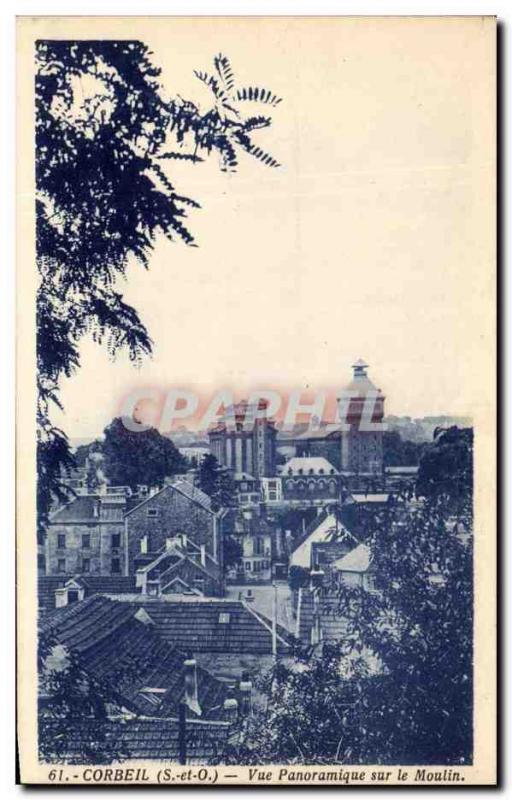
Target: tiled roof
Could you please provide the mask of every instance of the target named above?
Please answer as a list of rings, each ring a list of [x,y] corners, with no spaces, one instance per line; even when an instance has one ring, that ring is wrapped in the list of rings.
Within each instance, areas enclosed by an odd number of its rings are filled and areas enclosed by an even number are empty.
[[[116,750],[127,759],[160,760],[177,763],[179,756],[178,723],[176,719],[135,718],[110,720],[105,721],[102,730],[108,740],[116,741]],[[221,755],[231,727],[227,722],[205,721],[188,719],[186,723],[186,752],[188,765],[204,764]],[[87,726],[87,721],[81,720],[76,724],[76,734],[68,739],[69,750],[65,757],[66,763],[77,764],[83,763],[84,757],[90,746],[90,735]],[[97,726],[92,731],[97,735]]]
[[[211,499],[207,494],[188,481],[182,478],[178,478],[171,483],[166,484],[162,489],[152,495],[145,498],[127,511],[127,516],[139,507],[153,499],[163,492],[171,490],[176,490],[189,499],[211,513],[215,513],[212,508]]]
[[[41,611],[50,611],[55,609],[55,590],[65,585],[73,576],[60,575],[58,576],[42,576],[38,577],[37,591],[38,595],[38,606]]]
[[[55,639],[75,653],[84,669],[101,681],[109,684],[121,703],[133,711],[146,715],[167,717],[176,712],[179,703],[184,694],[184,654],[160,637],[156,631],[156,627],[136,619],[140,604],[116,601],[97,595],[83,601],[57,610],[47,616],[40,626],[41,633]],[[226,687],[205,670],[197,667],[198,699],[205,718],[218,715],[226,695]],[[166,692],[158,696],[158,704],[141,691],[145,687],[165,688]]]
[[[188,481],[180,480],[173,484],[174,488],[194,502],[201,506],[208,511],[212,511],[211,497]]]
[[[108,594],[114,593],[119,594],[125,592],[136,592],[136,581],[135,576],[114,576],[76,575],[73,579],[85,588],[87,594],[97,593]]]
[[[315,456],[309,457],[292,457],[281,469],[280,475],[285,478],[289,474],[306,476],[310,474],[319,475],[338,475],[339,473],[329,461],[323,457]]]
[[[235,653],[270,654],[272,650],[272,624],[270,620],[241,601],[214,598],[185,596],[171,601],[142,596],[134,600],[130,597],[130,602],[135,605],[142,605],[155,624],[155,630],[164,640],[185,651]],[[289,649],[294,644],[294,638],[283,627],[278,625],[278,648],[281,652]]]
[[[97,521],[99,517],[94,517],[93,511],[94,505],[99,499],[97,495],[80,495],[50,515],[50,523],[63,523],[72,521],[75,522],[95,520]]]

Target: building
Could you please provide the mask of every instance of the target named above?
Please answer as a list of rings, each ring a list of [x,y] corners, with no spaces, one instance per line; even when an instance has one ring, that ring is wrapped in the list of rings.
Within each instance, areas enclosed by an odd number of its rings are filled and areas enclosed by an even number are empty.
[[[103,596],[94,595],[82,601],[54,611],[42,620],[39,627],[40,637],[48,637],[56,645],[60,645],[60,659],[68,651],[74,655],[85,672],[100,682],[122,708],[137,716],[167,718],[177,716],[180,701],[186,698],[189,668],[185,654],[158,634],[155,623],[139,603],[117,601]],[[223,704],[228,692],[228,687],[194,662],[193,675],[198,716],[204,719],[223,719]],[[189,707],[189,714],[194,717],[194,711]],[[43,678],[40,688],[45,688]]]
[[[221,421],[209,432],[210,450],[220,464],[237,473],[245,473],[252,476],[257,480],[263,477],[271,477],[275,475],[276,461],[276,440],[277,432],[273,420],[266,417],[254,419],[254,408],[245,400],[229,408]],[[257,407],[258,412],[264,411],[268,406],[267,401],[261,400]]]
[[[282,486],[282,497],[284,501],[293,502],[300,504],[311,504],[322,505],[328,502],[334,503],[339,499],[341,487],[340,475],[337,469],[323,457],[293,457],[280,470],[280,475]]]
[[[186,480],[179,479],[152,494],[127,512],[125,519],[126,555],[126,573],[132,575],[142,569],[150,582],[168,571],[176,559],[176,553],[187,556],[186,560],[182,559],[181,564],[187,575],[186,584],[191,577],[190,561],[202,568],[196,571],[198,581],[207,573],[217,584],[215,594],[222,594],[223,575],[221,529],[222,511],[213,510],[210,497]]]
[[[236,500],[239,507],[258,505],[262,499],[259,486],[260,482],[252,475],[243,472],[241,473],[234,473],[233,478],[235,486],[236,496]]]
[[[306,530],[302,536],[295,540],[290,558],[290,566],[296,566],[310,570],[319,566],[318,555],[315,563],[314,549],[318,552],[318,545],[335,545],[335,554],[340,555],[340,546],[346,552],[353,547],[359,544],[358,540],[334,514],[323,513],[314,520]]]
[[[368,365],[359,359],[353,366],[353,379],[346,388],[343,397],[339,399],[340,418],[349,429],[341,432],[341,474],[361,476],[383,476],[383,430],[366,430],[371,425],[381,425],[384,417],[384,396],[368,377]]]
[[[241,548],[242,554],[235,569],[235,573],[230,576],[231,582],[242,583],[261,583],[270,582],[272,575],[272,541],[274,528],[261,508],[257,507],[253,509],[230,509],[225,516],[223,530],[238,542]]]
[[[113,594],[133,593],[136,589],[136,581],[134,576],[106,576],[80,575],[71,578],[60,586],[55,588],[53,592],[53,608],[58,608],[80,602],[93,595],[100,594],[104,595]]]
[[[121,605],[131,605],[135,611],[142,608],[147,625],[165,642],[182,653],[192,653],[198,665],[219,679],[233,681],[239,679],[245,670],[251,675],[258,674],[271,665],[273,653],[273,622],[249,603],[235,599],[204,597],[177,597],[155,598],[133,595],[119,598]],[[291,653],[296,639],[283,626],[276,624],[275,642],[277,655],[284,656]]]
[[[45,566],[47,575],[126,575],[124,516],[127,504],[127,497],[124,493],[115,494],[110,492],[103,494],[88,494],[80,495],[50,515],[45,544]]]

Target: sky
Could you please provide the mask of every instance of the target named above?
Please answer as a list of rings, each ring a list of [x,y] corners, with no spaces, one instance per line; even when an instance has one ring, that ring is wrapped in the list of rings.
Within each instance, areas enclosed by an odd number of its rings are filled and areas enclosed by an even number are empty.
[[[192,70],[209,70],[218,51],[229,56],[239,85],[263,85],[284,99],[272,112],[273,126],[256,138],[283,166],[272,170],[246,156],[235,175],[222,174],[214,156],[205,164],[174,164],[168,173],[179,191],[201,202],[202,209],[190,213],[188,223],[200,247],[193,248],[159,239],[147,271],[134,262],[121,289],[139,312],[154,341],[154,354],[137,369],[124,356],[109,362],[106,350],[85,339],[81,346],[81,370],[60,384],[65,413],[54,418],[72,437],[96,437],[109,422],[128,393],[145,387],[194,389],[206,396],[229,386],[239,397],[254,389],[342,388],[351,378],[351,363],[362,357],[370,366],[369,375],[386,396],[386,412],[416,417],[441,414],[472,415],[478,403],[478,381],[492,381],[493,319],[489,316],[494,290],[494,214],[490,202],[494,170],[493,82],[494,54],[489,30],[481,19],[348,19],[168,18],[143,24],[113,19],[112,36],[141,38],[152,48],[166,90],[207,105],[208,95]]]

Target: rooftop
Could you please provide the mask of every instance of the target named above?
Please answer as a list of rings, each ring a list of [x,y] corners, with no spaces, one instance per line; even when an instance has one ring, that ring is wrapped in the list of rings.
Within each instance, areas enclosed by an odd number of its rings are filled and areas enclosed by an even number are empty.
[[[203,652],[268,654],[272,653],[272,624],[269,619],[241,601],[225,598],[200,597],[189,595],[169,595],[165,597],[150,597],[143,595],[130,595],[120,598],[122,605],[130,605],[136,612],[141,606],[154,624],[154,629],[163,640],[184,651]],[[278,642],[278,650],[286,651],[294,644],[294,638],[279,624],[277,628]]]
[[[150,760],[160,760],[177,763],[179,757],[178,724],[177,719],[144,718],[120,719],[106,720],[101,729],[108,740],[116,741],[116,749],[124,758]],[[230,724],[220,721],[204,721],[197,719],[188,719],[186,726],[186,748],[188,765],[198,765],[207,763],[221,754],[230,730]],[[91,741],[97,734],[97,721],[91,721],[91,731],[88,730],[87,722],[81,719],[76,726],[76,735],[68,738],[69,750],[64,756],[66,763],[81,764],[84,760],[84,754],[89,751]]]
[[[365,572],[369,569],[371,561],[371,552],[369,546],[362,544],[360,544],[345,555],[333,562],[332,566],[336,571],[351,572]]]
[[[137,714],[168,717],[176,713],[180,701],[184,694],[184,654],[159,635],[155,626],[137,616],[142,604],[116,601],[103,596],[95,595],[83,601],[56,610],[45,618],[40,626],[40,632],[66,647],[75,654],[84,670],[109,686],[121,704]],[[226,695],[226,687],[205,670],[197,666],[198,698],[204,718],[214,717],[218,714]],[[149,686],[165,690],[156,700],[141,690]]]
[[[338,475],[339,473],[331,463],[324,457],[313,456],[309,457],[292,457],[281,469],[280,474],[284,477],[288,475]]]

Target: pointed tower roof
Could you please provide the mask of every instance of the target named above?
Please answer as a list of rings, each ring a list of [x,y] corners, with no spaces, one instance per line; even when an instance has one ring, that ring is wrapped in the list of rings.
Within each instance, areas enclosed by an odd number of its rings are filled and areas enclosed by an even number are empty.
[[[359,359],[352,365],[353,373],[353,378],[345,389],[363,395],[370,391],[376,392],[380,395],[382,395],[381,390],[377,388],[369,378],[367,372],[369,366],[363,359]]]

